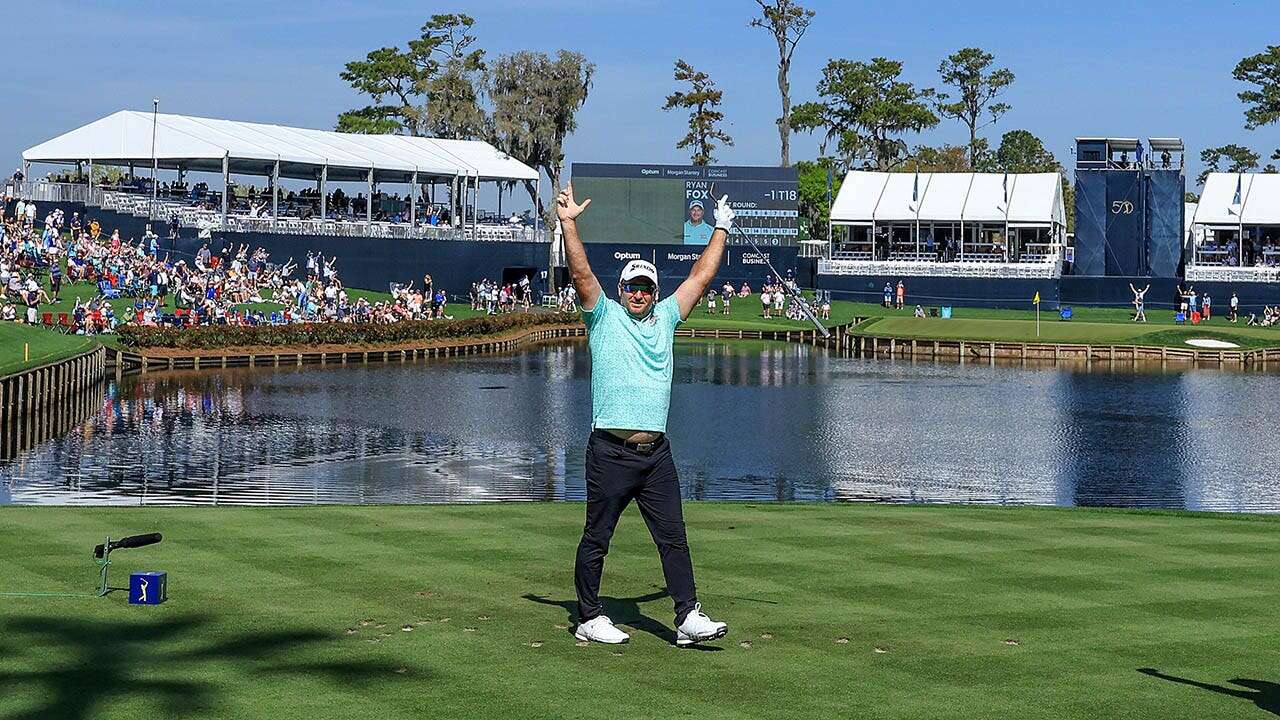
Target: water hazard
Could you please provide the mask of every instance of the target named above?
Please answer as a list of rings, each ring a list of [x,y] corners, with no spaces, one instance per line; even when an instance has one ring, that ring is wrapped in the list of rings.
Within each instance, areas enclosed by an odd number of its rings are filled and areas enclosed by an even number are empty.
[[[1116,506],[1271,512],[1280,510],[1280,488],[1270,470],[1280,464],[1280,442],[1268,412],[1275,376],[1205,369],[1142,373],[878,361],[842,358],[817,348],[779,343],[680,341],[669,427],[686,498],[758,501],[832,500]],[[584,343],[541,345],[516,354],[379,365],[158,373],[110,382],[89,421],[0,464],[0,503],[129,504],[229,504],[400,503],[582,499],[584,443],[590,422],[589,359]]]

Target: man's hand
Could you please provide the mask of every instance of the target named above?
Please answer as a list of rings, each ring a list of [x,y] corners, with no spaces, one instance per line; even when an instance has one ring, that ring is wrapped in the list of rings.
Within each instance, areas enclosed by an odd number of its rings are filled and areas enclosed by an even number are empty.
[[[727,195],[723,195],[717,203],[715,212],[716,226],[708,244],[692,267],[689,276],[678,287],[675,294],[681,319],[687,319],[694,308],[705,294],[715,275],[722,259],[728,233],[730,232],[735,214],[729,204]]]
[[[567,221],[574,220],[589,206],[591,200],[587,199],[580,204],[575,201],[573,195],[571,180],[562,191],[557,195],[556,202],[556,211],[558,216],[562,223]]]
[[[715,215],[716,223],[715,228],[726,231],[726,234],[731,233],[733,222],[736,216],[729,204],[727,195],[723,195],[716,204]]]

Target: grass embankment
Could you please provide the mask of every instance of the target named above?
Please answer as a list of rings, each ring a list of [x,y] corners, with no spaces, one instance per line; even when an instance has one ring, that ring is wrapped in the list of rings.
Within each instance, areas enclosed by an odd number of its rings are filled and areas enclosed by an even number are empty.
[[[850,303],[853,307],[844,310],[852,315],[873,318],[858,328],[857,332],[870,335],[908,339],[1062,343],[1067,344],[1162,346],[1188,348],[1186,340],[1194,338],[1216,339],[1234,343],[1245,349],[1280,346],[1280,327],[1261,327],[1229,322],[1225,317],[1218,315],[1195,326],[1175,323],[1173,310],[1152,310],[1147,312],[1148,323],[1133,323],[1131,312],[1121,308],[1073,308],[1073,319],[1062,321],[1056,311],[1041,311],[1038,336],[1034,310],[1008,310],[973,308],[955,308],[951,319],[913,317],[914,305],[899,311],[875,305]]]
[[[1148,324],[1132,323],[1130,309],[1075,307],[1072,321],[1060,321],[1057,311],[1043,310],[1038,335],[1034,309],[1014,310],[955,307],[952,319],[913,318],[914,304],[897,311],[877,304],[837,301],[832,304],[831,317],[826,323],[829,327],[848,323],[861,316],[874,319],[857,330],[865,334],[908,339],[1062,343],[1069,344],[1164,346],[1187,348],[1186,339],[1203,338],[1232,342],[1245,349],[1280,346],[1280,327],[1266,328],[1228,322],[1222,313],[1196,326],[1174,324],[1174,311],[1153,309],[1147,313]],[[707,314],[705,304],[697,306],[684,326],[701,330],[802,330],[812,326],[806,321],[794,321],[783,318],[762,318],[758,293],[749,297],[732,299],[730,314]],[[63,286],[62,302],[42,307],[42,312],[71,312],[76,295],[86,299],[97,294],[97,288],[89,283]],[[483,315],[463,303],[452,303],[447,312],[457,320]],[[391,299],[387,293],[349,288],[351,298],[365,297],[370,303]],[[131,312],[135,299],[126,298],[112,301],[118,316]],[[242,309],[271,312],[283,307],[273,303],[243,304]],[[115,347],[116,337],[109,335],[98,338],[105,344]],[[174,309],[171,295],[167,309]]]
[[[94,339],[80,336],[69,336],[45,329],[7,322],[0,322],[0,377],[31,367],[42,365],[91,350],[97,343]],[[24,359],[24,344],[29,355],[29,359]]]
[[[81,590],[95,583],[89,549],[105,535],[161,530],[164,543],[115,555],[114,584],[123,584],[130,570],[167,570],[171,600],[158,608],[129,607],[122,592],[103,599],[0,599],[0,717],[115,718],[194,716],[216,718],[628,717],[874,718],[1248,718],[1276,705],[1280,643],[1275,642],[1275,589],[1280,581],[1280,524],[1271,519],[1083,510],[858,506],[692,504],[686,508],[702,602],[732,629],[713,652],[671,648],[671,606],[662,594],[659,561],[635,509],[622,519],[605,572],[606,612],[633,635],[630,645],[578,647],[569,633],[573,555],[582,521],[582,504],[272,509],[0,508],[0,582],[5,590]],[[1202,689],[1138,672],[1146,667],[1218,687]]]

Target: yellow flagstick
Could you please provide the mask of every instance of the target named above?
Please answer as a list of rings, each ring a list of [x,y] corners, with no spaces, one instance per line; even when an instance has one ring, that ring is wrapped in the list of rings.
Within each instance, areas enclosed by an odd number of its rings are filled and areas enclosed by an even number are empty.
[[[1040,337],[1040,295],[1037,289],[1033,298],[1033,302],[1036,308],[1036,318],[1037,322],[1036,326],[1037,332],[1037,337]]]

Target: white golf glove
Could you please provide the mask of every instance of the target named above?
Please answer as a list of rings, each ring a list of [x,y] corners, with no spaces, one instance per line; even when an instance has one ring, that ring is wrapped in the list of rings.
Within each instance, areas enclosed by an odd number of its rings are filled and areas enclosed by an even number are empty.
[[[727,233],[731,233],[735,214],[729,205],[727,195],[723,195],[717,202],[715,212],[716,228],[723,230]]]

